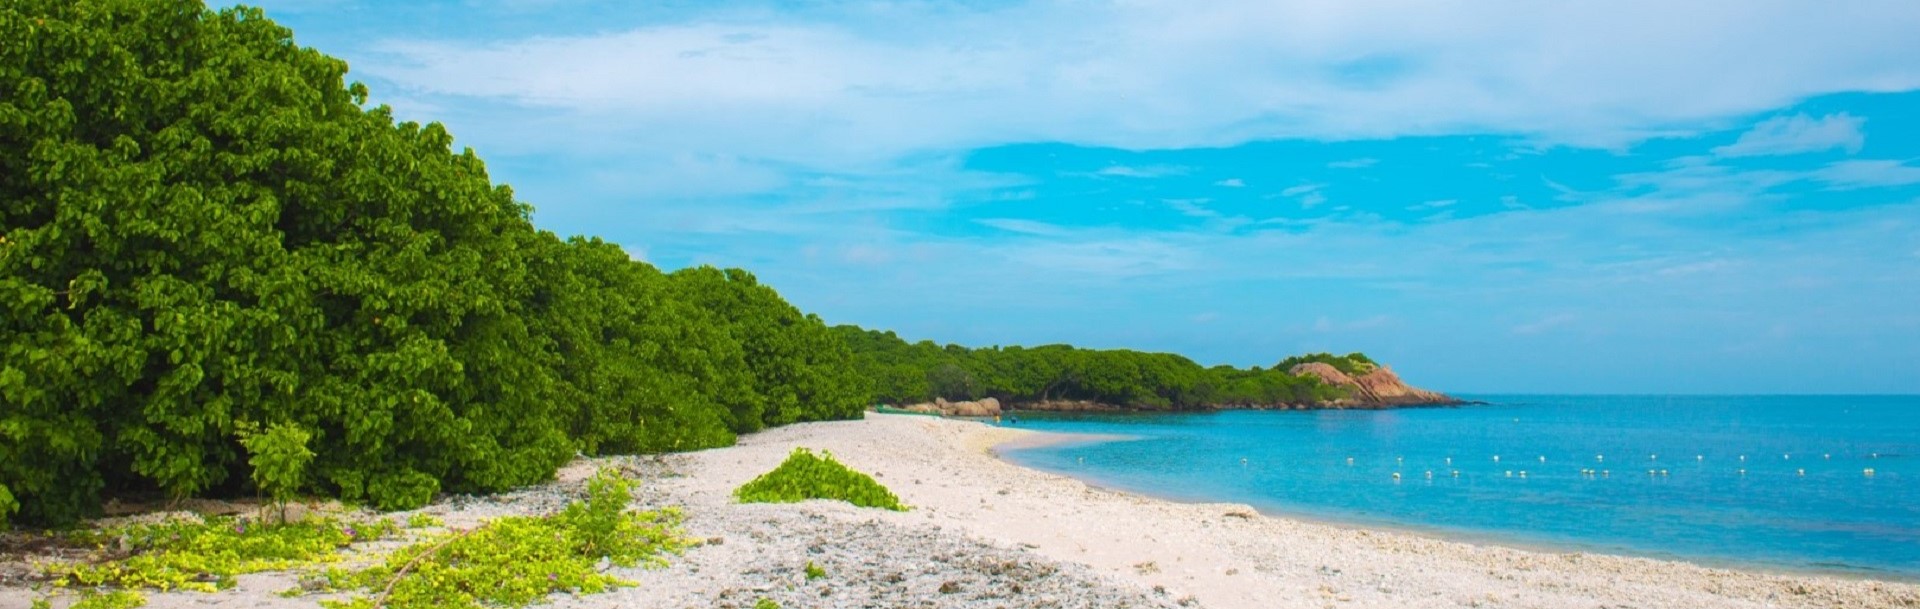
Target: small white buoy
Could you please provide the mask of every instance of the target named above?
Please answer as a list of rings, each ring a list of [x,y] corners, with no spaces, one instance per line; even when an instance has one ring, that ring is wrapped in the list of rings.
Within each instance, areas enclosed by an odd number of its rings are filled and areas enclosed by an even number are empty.
[[[1244,457],[1240,458],[1240,463],[1244,466],[1248,464],[1248,459]]]
[[[1499,455],[1494,455],[1493,454],[1492,461],[1496,463],[1500,461],[1500,459]]]
[[[1649,476],[1656,476],[1657,474],[1657,470],[1650,469],[1646,471]]]
[[[1832,459],[1830,453],[1825,453],[1827,454],[1823,454],[1823,459],[1828,460]]]
[[[1873,452],[1875,453],[1871,453],[1871,458],[1877,459],[1879,455],[1877,452]]]
[[[1595,456],[1597,462],[1603,462],[1604,460],[1604,455],[1602,454],[1596,454],[1596,458]]]
[[[1543,455],[1538,458],[1539,462],[1544,463],[1547,461],[1546,457]]]
[[[1403,463],[1404,461],[1404,457],[1396,457],[1396,463]]]
[[[1455,478],[1459,478],[1460,474],[1459,470],[1452,470],[1451,472],[1451,476]]]
[[[1696,455],[1696,461],[1703,461],[1704,459],[1704,455]]]
[[[1425,471],[1424,477],[1428,479],[1432,479],[1433,477],[1433,472],[1430,470],[1426,470],[1428,471]]]
[[[1743,476],[1747,475],[1746,474],[1746,470],[1743,468],[1737,470],[1738,475]]]
[[[1783,460],[1790,460],[1791,456],[1790,453],[1788,454],[1783,454]]]
[[[1874,468],[1867,468],[1863,470],[1864,476],[1868,477],[1872,477],[1876,474]]]
[[[1657,454],[1650,454],[1649,456],[1649,460],[1657,460]]]
[[[1355,462],[1353,457],[1347,457],[1346,460],[1346,464],[1351,465]]]
[[[1804,477],[1805,475],[1805,469],[1803,468],[1799,468],[1801,469],[1797,469],[1797,475],[1800,476]]]
[[[1739,455],[1739,460],[1743,462],[1747,459],[1745,455]]]
[[[1664,477],[1664,476],[1668,476],[1669,474],[1668,470],[1664,469],[1660,469],[1660,475]]]
[[[1604,477],[1610,477],[1610,470],[1603,470],[1605,469],[1601,470],[1601,476]]]
[[[1508,477],[1512,477],[1513,475],[1513,471],[1511,470],[1506,470],[1505,472],[1505,476]]]
[[[1447,465],[1451,465],[1452,459],[1451,457],[1447,457],[1446,459],[1445,457],[1445,462]]]

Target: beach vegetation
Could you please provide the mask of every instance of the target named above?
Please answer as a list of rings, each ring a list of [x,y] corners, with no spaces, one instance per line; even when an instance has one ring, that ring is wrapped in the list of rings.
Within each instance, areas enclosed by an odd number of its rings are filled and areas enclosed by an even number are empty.
[[[859,506],[901,511],[908,510],[892,492],[868,475],[849,468],[824,451],[818,455],[805,448],[795,448],[784,462],[774,469],[757,477],[735,490],[734,495],[741,503],[789,503],[815,499],[841,500]]]
[[[20,0],[0,5],[0,143],[0,522],[61,526],[95,514],[106,498],[318,494],[390,510],[416,508],[441,493],[493,493],[543,481],[577,454],[618,454],[700,449],[731,444],[737,434],[799,421],[857,418],[872,399],[844,346],[818,317],[802,313],[746,271],[701,267],[666,273],[599,238],[557,236],[532,226],[530,206],[490,179],[484,162],[440,124],[397,120],[391,108],[368,104],[369,88],[346,81],[347,63],[295,43],[294,33],[252,7],[210,9],[200,0]]]
[[[252,479],[256,486],[269,495],[278,504],[281,520],[285,522],[287,502],[294,497],[304,482],[305,471],[315,454],[306,447],[312,434],[296,425],[285,423],[278,423],[258,432],[250,422],[241,421],[235,424],[240,434],[240,442],[250,454],[248,462],[252,471]]]
[[[127,590],[114,590],[105,592],[84,594],[67,609],[135,609],[145,606],[147,602],[146,596],[138,592]]]
[[[589,480],[587,498],[570,503],[561,513],[543,516],[509,516],[492,520],[472,530],[450,532],[425,538],[386,556],[380,563],[357,570],[334,569],[324,574],[328,588],[358,592],[345,601],[323,601],[322,605],[338,609],[383,607],[397,609],[525,607],[556,593],[593,594],[635,584],[604,572],[602,566],[663,566],[667,556],[681,551],[690,543],[680,534],[678,511],[630,511],[632,482],[607,469]]]
[[[390,520],[356,521],[322,518],[293,522],[254,522],[236,518],[216,517],[204,519],[177,518],[164,521],[75,531],[66,534],[65,542],[94,550],[85,560],[47,564],[42,568],[57,587],[81,590],[183,590],[212,592],[233,586],[236,575],[310,567],[340,559],[337,551],[352,545],[387,538],[397,530]]]
[[[824,568],[809,560],[804,567],[804,575],[807,580],[810,581],[826,578],[827,574]]]

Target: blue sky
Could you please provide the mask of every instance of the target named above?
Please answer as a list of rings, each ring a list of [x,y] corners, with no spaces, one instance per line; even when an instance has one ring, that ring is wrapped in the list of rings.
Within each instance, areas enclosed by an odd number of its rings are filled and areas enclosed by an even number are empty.
[[[1418,384],[1456,392],[1736,393],[1920,392],[1920,60],[1920,11],[1910,1],[1804,2],[1252,2],[1248,1],[724,2],[537,0],[395,3],[342,0],[265,1],[269,16],[295,29],[297,41],[339,57],[404,119],[441,121],[536,209],[536,224],[563,234],[597,234],[666,269],[699,264],[746,267],[822,318],[965,345],[1065,343],[1179,352],[1205,364],[1268,365],[1293,352],[1365,350]]]

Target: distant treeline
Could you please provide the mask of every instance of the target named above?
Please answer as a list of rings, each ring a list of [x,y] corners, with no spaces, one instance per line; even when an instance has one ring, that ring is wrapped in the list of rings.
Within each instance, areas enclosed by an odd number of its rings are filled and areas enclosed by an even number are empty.
[[[546,480],[574,454],[682,450],[726,445],[739,433],[799,421],[859,417],[871,394],[844,346],[818,318],[804,315],[744,271],[697,268],[664,274],[613,244],[540,232],[507,187],[493,184],[472,151],[453,153],[451,136],[438,124],[396,123],[387,107],[365,108],[366,88],[344,82],[346,63],[292,43],[292,33],[249,7],[210,11],[198,0],[13,0],[0,10],[0,170],[0,522],[60,523],[96,512],[103,495],[252,495],[245,430],[294,425],[311,435],[303,489],[395,509],[423,505],[434,493],[495,491]]]
[[[1328,385],[1316,377],[1288,374],[1293,365],[1309,362],[1327,363],[1351,375],[1371,371],[1377,364],[1360,353],[1338,356],[1325,353],[1287,358],[1271,368],[1204,367],[1179,355],[1121,350],[1091,350],[1062,345],[1031,347],[995,347],[972,349],[956,345],[940,346],[928,340],[910,344],[891,332],[874,331],[845,325],[832,328],[852,350],[855,366],[872,382],[877,400],[890,403],[917,403],[938,399],[963,400],[990,397],[1017,404],[1060,400],[1085,401],[1143,410],[1181,410],[1255,406],[1271,407],[1319,403],[1350,396],[1346,389]]]

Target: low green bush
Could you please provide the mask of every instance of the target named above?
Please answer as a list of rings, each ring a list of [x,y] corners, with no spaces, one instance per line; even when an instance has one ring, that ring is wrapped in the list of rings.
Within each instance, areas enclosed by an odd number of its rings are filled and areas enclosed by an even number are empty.
[[[908,510],[895,495],[868,475],[853,470],[835,460],[830,453],[823,451],[818,457],[806,448],[796,448],[781,465],[736,489],[734,495],[741,503],[788,503],[814,499],[842,500],[862,507],[872,507],[898,511]]]
[[[325,606],[340,609],[384,607],[390,609],[523,607],[540,601],[553,592],[599,593],[634,583],[597,570],[602,559],[615,566],[665,565],[665,555],[678,552],[688,544],[678,533],[679,513],[672,511],[627,512],[632,483],[605,470],[589,481],[589,496],[560,513],[543,517],[517,516],[496,519],[476,529],[428,538],[388,555],[382,563],[358,571],[334,570],[325,575],[332,587],[365,592],[346,601],[322,601]]]
[[[137,592],[125,590],[120,590],[84,596],[67,609],[134,609],[145,606],[147,601],[144,595]]]
[[[215,591],[233,586],[236,575],[265,571],[284,570],[338,560],[337,550],[355,544],[390,536],[397,528],[388,520],[365,522],[317,519],[291,523],[258,524],[232,518],[211,518],[204,521],[174,520],[160,523],[131,525],[72,533],[68,542],[94,546],[95,554],[81,563],[45,565],[44,569],[58,587],[89,589],[100,588]]]

